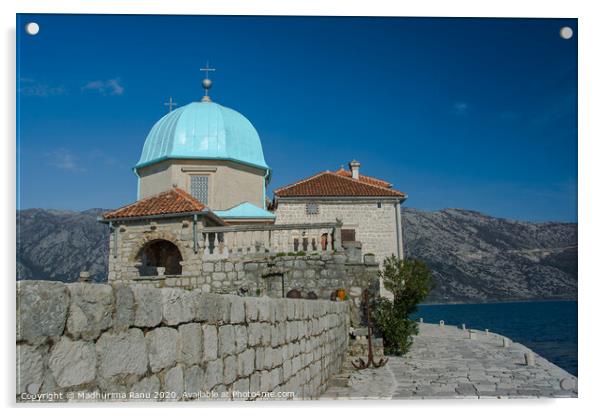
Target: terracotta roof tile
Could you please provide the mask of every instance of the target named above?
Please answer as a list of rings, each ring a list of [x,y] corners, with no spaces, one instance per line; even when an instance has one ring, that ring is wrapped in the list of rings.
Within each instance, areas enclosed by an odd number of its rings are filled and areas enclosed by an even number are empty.
[[[380,186],[361,180],[355,180],[350,177],[344,176],[334,172],[327,171],[290,185],[273,191],[277,197],[317,197],[321,196],[328,197],[397,197],[405,198],[405,194],[399,191],[386,187]]]
[[[392,185],[389,182],[376,178],[360,174],[359,177],[360,182],[364,182],[370,184],[387,188],[391,188]],[[343,168],[341,168],[333,173],[342,176],[352,178],[352,172]]]
[[[177,213],[194,212],[198,212],[203,210],[207,207],[183,190],[175,187],[174,189],[155,195],[106,213],[104,215],[104,219],[113,219],[156,215]]]

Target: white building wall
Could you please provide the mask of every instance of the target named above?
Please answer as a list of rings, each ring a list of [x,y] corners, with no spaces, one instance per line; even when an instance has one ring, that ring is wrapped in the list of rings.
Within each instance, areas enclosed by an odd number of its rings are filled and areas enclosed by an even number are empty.
[[[305,202],[289,202],[280,198],[276,212],[276,224],[314,223],[319,222],[330,222],[338,219],[343,222],[343,229],[355,229],[355,240],[362,242],[362,253],[374,253],[380,265],[384,258],[393,254],[398,256],[398,244],[401,244],[401,235],[397,233],[398,226],[396,216],[397,203],[392,201],[382,201],[379,209],[376,201],[316,201],[319,207],[319,214],[307,214]]]

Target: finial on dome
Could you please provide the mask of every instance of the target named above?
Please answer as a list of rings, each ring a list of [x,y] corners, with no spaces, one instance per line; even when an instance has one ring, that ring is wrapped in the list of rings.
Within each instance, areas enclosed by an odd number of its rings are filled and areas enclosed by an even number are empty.
[[[205,78],[202,82],[203,87],[205,91],[205,94],[203,98],[202,97],[202,102],[211,102],[211,100],[208,94],[208,92],[212,85],[212,82],[210,78],[209,80],[209,71],[213,72],[217,69],[209,67],[209,63],[207,60],[207,63],[205,67],[200,69],[201,71],[205,71]]]

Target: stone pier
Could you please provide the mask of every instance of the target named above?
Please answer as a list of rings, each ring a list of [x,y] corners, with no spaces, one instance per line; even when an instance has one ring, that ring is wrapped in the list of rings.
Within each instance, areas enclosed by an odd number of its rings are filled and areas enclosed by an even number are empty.
[[[415,339],[409,353],[403,357],[389,357],[388,365],[379,369],[371,369],[353,372],[346,387],[331,386],[321,398],[325,399],[427,399],[476,398],[546,398],[577,397],[577,378],[518,343],[510,342],[507,348],[503,346],[503,336],[490,332],[472,330],[468,332],[456,327],[420,323],[420,334]],[[534,365],[526,365],[525,354],[532,355]]]

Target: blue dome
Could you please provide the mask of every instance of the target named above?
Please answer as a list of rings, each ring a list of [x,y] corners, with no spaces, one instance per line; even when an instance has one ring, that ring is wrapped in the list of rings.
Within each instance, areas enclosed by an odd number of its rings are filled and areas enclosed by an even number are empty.
[[[200,159],[229,160],[265,169],[269,169],[264,159],[261,142],[258,133],[248,119],[236,111],[212,102],[193,102],[169,113],[159,120],[152,128],[146,139],[140,159],[135,168],[139,168],[167,159]]]

